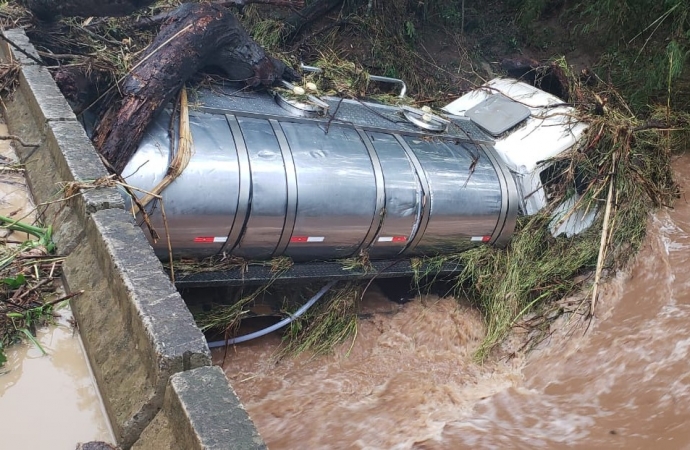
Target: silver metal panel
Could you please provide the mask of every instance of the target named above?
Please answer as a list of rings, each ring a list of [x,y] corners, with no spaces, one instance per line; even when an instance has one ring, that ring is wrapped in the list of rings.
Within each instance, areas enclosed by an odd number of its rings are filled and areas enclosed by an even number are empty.
[[[273,256],[278,256],[283,255],[289,244],[294,227],[297,211],[297,182],[294,161],[287,139],[278,121],[274,120],[269,121],[278,141],[285,170],[287,194],[287,203],[283,228],[281,232],[279,242]]]
[[[164,190],[162,195],[175,257],[203,257],[218,253],[228,235],[237,206],[239,189],[239,172],[235,147],[224,116],[199,113],[191,113],[190,125],[195,153],[184,172]],[[146,191],[152,190],[164,177],[171,159],[169,131],[171,120],[169,111],[164,110],[147,130],[138,150],[122,172],[128,183]],[[162,239],[152,244],[157,255],[166,259],[168,254],[165,232],[159,206],[155,202],[150,203],[151,221]],[[175,141],[179,140],[175,131]],[[140,192],[139,197],[146,195]]]
[[[503,164],[500,157],[492,146],[483,145],[482,148],[496,170],[498,177],[502,194],[502,200],[501,215],[498,221],[490,243],[502,247],[506,246],[509,242],[515,230],[517,222],[517,218],[520,207],[520,200],[518,184],[507,166]]]
[[[418,244],[424,235],[430,218],[431,206],[430,196],[431,190],[426,172],[417,156],[405,140],[401,135],[395,135],[395,138],[404,150],[415,170],[416,177],[420,180],[421,190],[421,213],[419,218],[416,223],[405,251],[408,255],[413,254]]]
[[[333,124],[326,133],[325,127],[315,124],[285,123],[281,124],[293,154],[298,186],[298,196],[297,215],[293,232],[286,254],[296,260],[345,258],[354,255],[370,229],[376,208],[376,183],[369,154],[356,129]]]
[[[249,201],[251,208],[240,242],[231,253],[247,259],[268,259],[273,255],[278,245],[285,222],[285,214],[287,206],[287,188],[285,167],[280,147],[274,131],[271,125],[267,120],[248,118],[238,118],[239,125],[247,148],[251,173],[251,197]]]
[[[350,126],[358,126],[368,131],[396,131],[403,134],[424,135],[429,133],[419,128],[405,118],[400,107],[367,102],[361,100],[326,97],[320,99],[329,105],[328,113],[322,118],[306,118],[280,106],[272,94],[265,94],[228,87],[218,87],[211,90],[199,90],[192,103],[200,111],[217,114],[233,114],[237,116],[243,116],[311,123],[333,124],[340,123]],[[490,143],[492,139],[469,120],[459,120],[455,117],[451,117],[451,123],[443,135],[463,139],[472,139],[478,142]]]
[[[379,231],[382,223],[385,204],[385,192],[384,177],[381,162],[367,134],[362,129],[356,129],[357,132],[365,145],[371,161],[375,179],[376,189],[376,206],[369,231],[355,253],[359,253],[371,246]]]
[[[380,229],[369,251],[369,256],[374,259],[395,257],[405,250],[413,235],[421,218],[423,189],[414,167],[403,148],[391,134],[368,132],[368,136],[379,157],[382,166],[385,190],[385,205],[383,219]]]
[[[237,208],[225,245],[221,250],[230,254],[237,244],[244,229],[248,217],[251,204],[251,190],[252,182],[248,151],[237,118],[233,115],[226,115],[226,119],[232,135],[237,153],[237,157],[239,170],[239,188]]]
[[[492,163],[478,146],[473,148],[469,144],[458,142],[435,140],[425,140],[408,137],[404,139],[418,158],[428,178],[430,187],[430,218],[424,234],[418,245],[412,251],[423,254],[430,255],[461,251],[482,242],[482,238],[490,239],[501,215],[502,201],[502,194],[497,174]]]
[[[372,260],[460,251],[485,242],[504,244],[514,230],[518,204],[517,191],[512,175],[490,147],[473,138],[480,132],[471,122],[452,119],[443,135],[421,131],[402,117],[400,108],[348,100],[326,99],[335,118],[296,118],[276,104],[272,96],[258,93],[227,96],[203,93],[205,104],[220,108],[218,113],[193,112],[190,119],[195,153],[184,173],[163,192],[176,257],[206,257],[220,252],[249,259],[265,259],[286,254],[297,261],[343,259],[367,250]],[[150,191],[165,175],[171,157],[169,149],[170,112],[159,115],[124,173],[131,184]],[[151,205],[154,225],[161,235],[164,229],[158,207]],[[153,245],[161,258],[168,256],[165,239]]]
[[[487,132],[494,136],[498,136],[520,123],[529,117],[531,113],[529,107],[509,99],[501,95],[492,95],[480,103],[466,111],[465,115]]]

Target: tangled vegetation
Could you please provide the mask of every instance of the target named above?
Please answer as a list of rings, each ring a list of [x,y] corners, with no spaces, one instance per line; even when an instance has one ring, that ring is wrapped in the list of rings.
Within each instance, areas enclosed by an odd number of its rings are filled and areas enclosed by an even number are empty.
[[[285,344],[281,351],[282,355],[295,354],[307,351],[318,354],[328,353],[338,344],[356,335],[359,309],[366,283],[350,282],[335,286],[301,316],[297,319],[291,322],[284,337]],[[218,340],[228,339],[237,335],[241,320],[257,316],[253,309],[260,304],[262,314],[266,314],[266,304],[272,304],[276,307],[269,315],[283,319],[289,317],[318,292],[324,286],[318,285],[274,285],[270,282],[260,287],[249,287],[241,290],[238,300],[229,305],[217,305],[208,311],[195,314],[198,325],[208,335]]]
[[[0,244],[0,367],[7,361],[3,349],[23,339],[27,339],[33,343],[45,354],[43,349],[36,339],[36,329],[52,321],[54,309],[69,298],[56,296],[57,282],[60,276],[62,258],[49,255],[54,251],[51,228],[41,228],[0,216],[0,227],[13,232],[18,236],[26,236],[26,240],[14,242],[5,241]]]
[[[592,315],[602,270],[610,273],[624,266],[639,248],[644,239],[648,215],[660,206],[671,206],[680,193],[671,169],[671,156],[685,150],[690,142],[690,117],[664,108],[657,109],[644,120],[637,117],[614,88],[600,80],[593,86],[585,86],[578,77],[569,72],[571,103],[577,105],[577,119],[588,124],[588,130],[577,148],[553,162],[563,169],[556,176],[552,205],[557,205],[574,194],[578,183],[587,183],[578,204],[586,210],[596,208],[600,211],[595,224],[581,235],[552,237],[553,211],[548,209],[533,216],[520,218],[516,232],[506,250],[483,246],[460,254],[436,257],[434,262],[453,261],[463,268],[455,280],[456,292],[473,300],[484,314],[487,326],[487,336],[477,355],[483,359],[527,313],[555,317],[562,313],[580,312]],[[564,311],[556,301],[585,288],[593,290],[588,302],[582,302],[572,310]],[[561,59],[561,68],[568,71]]]

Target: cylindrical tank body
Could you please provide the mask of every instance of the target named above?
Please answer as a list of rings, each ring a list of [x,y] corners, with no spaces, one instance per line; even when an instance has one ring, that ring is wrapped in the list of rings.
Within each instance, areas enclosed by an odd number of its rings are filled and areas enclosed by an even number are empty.
[[[189,112],[194,154],[184,172],[162,194],[174,257],[206,257],[222,253],[249,259],[265,259],[287,255],[296,261],[344,259],[366,251],[371,259],[393,259],[400,256],[429,255],[462,251],[483,242],[504,244],[513,232],[517,211],[516,187],[513,178],[488,145],[449,134],[435,135],[395,124],[388,129],[365,118],[295,118],[277,108],[263,114],[250,108],[208,107]],[[129,184],[148,192],[165,176],[171,158],[171,127],[170,111],[164,111],[154,122],[123,174]],[[153,246],[160,258],[167,259],[168,249],[160,207],[153,201],[148,208],[154,226],[161,237]],[[387,115],[394,113],[378,105]],[[347,106],[355,112],[356,104]]]

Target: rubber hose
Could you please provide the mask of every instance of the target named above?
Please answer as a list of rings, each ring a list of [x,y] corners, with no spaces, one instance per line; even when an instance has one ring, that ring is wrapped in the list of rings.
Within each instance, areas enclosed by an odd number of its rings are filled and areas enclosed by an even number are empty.
[[[263,336],[279,329],[287,325],[305,313],[308,309],[328,292],[337,281],[331,281],[323,287],[310,299],[293,314],[289,317],[284,319],[273,325],[258,331],[245,335],[224,340],[209,342],[207,346],[211,349],[244,342]]]

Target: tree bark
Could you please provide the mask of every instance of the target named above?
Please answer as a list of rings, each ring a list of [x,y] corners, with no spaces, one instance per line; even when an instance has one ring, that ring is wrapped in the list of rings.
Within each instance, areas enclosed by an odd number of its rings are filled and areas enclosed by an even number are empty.
[[[93,139],[95,146],[119,174],[136,150],[144,131],[157,112],[166,105],[192,75],[204,67],[211,64],[224,70],[230,78],[254,87],[271,85],[283,77],[293,80],[296,75],[281,62],[267,56],[259,45],[251,39],[234,15],[228,9],[210,3],[191,3],[180,6],[163,28],[132,71],[126,76],[118,87],[122,97],[119,101],[112,101],[97,125]]]

